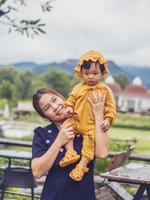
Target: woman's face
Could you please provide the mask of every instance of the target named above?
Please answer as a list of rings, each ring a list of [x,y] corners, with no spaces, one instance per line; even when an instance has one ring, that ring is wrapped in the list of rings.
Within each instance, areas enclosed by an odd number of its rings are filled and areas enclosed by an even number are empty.
[[[50,93],[47,93],[42,95],[39,101],[39,106],[44,114],[47,118],[54,122],[60,122],[64,120],[65,118],[65,104],[64,100],[60,97],[54,94]]]

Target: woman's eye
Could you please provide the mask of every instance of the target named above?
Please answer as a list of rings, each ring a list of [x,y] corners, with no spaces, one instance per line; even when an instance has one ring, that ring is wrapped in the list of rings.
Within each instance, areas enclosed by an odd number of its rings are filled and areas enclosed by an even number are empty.
[[[47,111],[50,107],[51,106],[46,106],[44,109],[44,111]]]
[[[56,98],[54,98],[53,101],[54,103],[56,100]]]

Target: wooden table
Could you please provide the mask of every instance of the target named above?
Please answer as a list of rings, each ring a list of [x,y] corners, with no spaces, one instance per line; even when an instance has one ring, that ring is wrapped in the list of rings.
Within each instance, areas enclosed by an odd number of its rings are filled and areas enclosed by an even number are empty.
[[[148,199],[150,199],[150,165],[146,164],[138,163],[130,163],[128,164],[123,166],[115,169],[109,172],[106,172],[100,175],[102,176],[100,177],[107,178],[108,181],[113,181],[127,183],[131,184],[135,184],[139,185],[139,187],[135,195],[134,196],[133,200],[140,200],[142,197],[145,190],[147,193]]]

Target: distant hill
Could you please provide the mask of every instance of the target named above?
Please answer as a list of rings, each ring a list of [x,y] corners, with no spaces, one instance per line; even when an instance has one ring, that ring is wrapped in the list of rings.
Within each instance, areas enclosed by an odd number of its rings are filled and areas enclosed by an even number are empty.
[[[19,63],[15,63],[11,65],[18,69],[26,71],[32,71],[30,72],[34,73],[38,67],[38,64],[36,64],[32,62],[21,62]]]
[[[129,66],[121,66],[121,67],[127,75],[131,77],[132,78],[136,77],[136,76],[140,77],[142,81],[145,85],[146,87],[150,89],[150,67],[146,67],[142,66],[144,67]]]
[[[12,64],[10,65],[18,69],[27,71],[27,70],[32,72],[34,74],[44,74],[51,68],[57,68],[66,71],[71,74],[74,75],[74,66],[76,65],[77,61],[78,60],[73,59],[69,59],[63,62],[56,62],[44,64],[38,64],[31,62],[21,62]],[[111,75],[118,74],[126,74],[131,80],[137,76],[139,76],[142,80],[145,85],[150,89],[150,67],[138,66],[120,66],[115,63],[116,62],[110,61],[109,62],[109,70]],[[0,65],[1,68],[4,65]]]

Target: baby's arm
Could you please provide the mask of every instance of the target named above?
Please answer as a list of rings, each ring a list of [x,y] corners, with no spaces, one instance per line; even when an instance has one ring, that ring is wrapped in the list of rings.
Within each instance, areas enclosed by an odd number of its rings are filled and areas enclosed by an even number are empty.
[[[72,91],[69,95],[66,101],[65,100],[66,108],[66,112],[65,110],[66,116],[67,118],[71,117],[73,115],[75,104],[76,106],[76,102],[78,98],[78,91],[77,86],[75,86]]]
[[[105,118],[101,124],[100,125],[100,126],[104,132],[107,132],[111,126],[111,119],[107,118]]]

